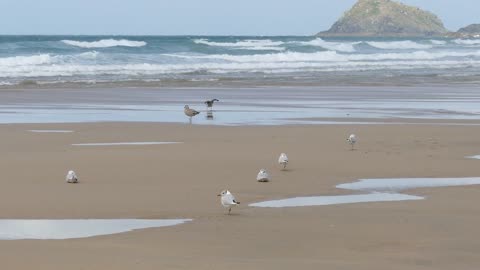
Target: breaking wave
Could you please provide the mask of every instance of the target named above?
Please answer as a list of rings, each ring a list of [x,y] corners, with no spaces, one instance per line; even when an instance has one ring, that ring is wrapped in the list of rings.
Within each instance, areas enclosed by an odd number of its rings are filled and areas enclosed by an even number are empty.
[[[453,74],[469,74],[480,75],[480,39],[376,39],[324,39],[312,37],[194,37],[141,37],[142,42],[138,37],[74,37],[8,38],[0,43],[0,89],[19,82],[26,84],[34,82],[38,85],[47,83],[96,82],[138,81],[143,82],[165,80],[182,80],[195,81],[252,78],[285,78],[280,74],[295,73],[295,77],[311,76],[322,78],[322,72],[339,71],[347,71],[354,76],[365,71],[379,71],[393,77],[405,74],[426,74],[432,78],[444,77]],[[148,47],[137,49],[148,43]],[[10,48],[22,48],[16,51]],[[337,76],[333,73],[327,76]]]
[[[403,50],[404,49],[430,49],[433,47],[432,45],[422,44],[416,42],[410,41],[406,40],[408,41],[401,41],[381,42],[375,42],[371,41],[366,43],[371,46],[380,49],[394,50],[397,49]]]
[[[233,42],[213,42],[206,39],[196,39],[192,41],[197,44],[219,47],[224,47],[236,49],[251,50],[275,50],[280,51],[286,49],[283,47],[277,47],[284,44],[284,42],[278,41],[273,41],[268,39],[262,40],[248,40]]]
[[[143,41],[135,41],[124,39],[117,40],[113,39],[102,39],[102,40],[90,42],[84,41],[66,40],[62,40],[63,43],[73,46],[84,48],[104,48],[121,46],[126,47],[142,47],[147,45],[147,43]]]
[[[330,50],[342,52],[355,52],[356,50],[353,45],[359,44],[362,42],[355,42],[351,43],[345,42],[329,42],[324,40],[320,38],[318,38],[310,41],[300,42],[294,42],[303,45],[312,46],[316,46],[321,47],[325,49]]]
[[[240,55],[221,54],[215,55],[167,55],[174,57],[192,59],[200,59],[221,60],[235,62],[249,62],[253,63],[270,62],[334,62],[357,61],[372,61],[395,60],[432,60],[453,57],[480,57],[480,50],[476,51],[468,52],[452,52],[448,51],[442,52],[436,52],[420,51],[404,53],[388,53],[366,54],[340,54],[334,51],[325,51],[313,53],[308,53],[290,52],[270,54]]]
[[[457,39],[453,41],[455,42],[454,43],[461,45],[480,45],[480,39]]]
[[[151,62],[130,62],[129,58],[119,61],[118,58],[111,59],[101,53],[94,51],[71,55],[53,55],[45,54],[0,58],[0,78],[19,77],[23,78],[34,77],[96,76],[111,75],[144,76],[164,74],[189,74],[198,72],[222,74],[233,72],[255,73],[259,72],[270,73],[323,71],[347,70],[358,71],[366,70],[428,68],[436,69],[462,67],[480,67],[480,50],[468,52],[454,52],[450,51],[438,52],[421,51],[400,53],[352,54],[343,54],[332,51],[324,51],[312,53],[288,52],[266,54],[238,55],[221,54],[213,55],[176,55],[172,54],[150,55]],[[465,56],[470,60],[464,60]]]
[[[441,40],[430,40],[431,43],[435,45],[443,45],[447,44],[447,41]]]
[[[41,55],[24,56],[20,56],[10,57],[0,58],[0,67],[6,67],[23,66],[38,65],[47,64],[51,63],[51,58],[49,54],[39,54]]]
[[[235,72],[252,73],[256,73],[260,72],[269,74],[272,73],[300,72],[322,71],[356,71],[389,69],[393,70],[398,69],[426,68],[427,67],[434,69],[469,67],[480,67],[480,61],[472,61],[467,63],[463,61],[447,60],[438,61],[422,60],[413,61],[409,60],[395,61],[371,62],[367,61],[335,62],[272,62],[250,63],[213,63],[191,64],[173,64],[169,65],[153,64],[98,65],[74,65],[38,66],[31,66],[27,68],[17,68],[6,70],[2,70],[2,76],[10,77],[15,76],[24,78],[33,77],[46,77],[91,76],[114,75],[142,76],[149,75],[178,74],[191,74],[197,72],[206,73],[223,74]]]

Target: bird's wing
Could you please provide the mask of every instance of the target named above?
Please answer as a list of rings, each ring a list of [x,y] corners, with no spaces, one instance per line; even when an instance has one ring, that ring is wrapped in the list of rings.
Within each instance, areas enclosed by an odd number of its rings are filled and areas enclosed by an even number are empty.
[[[228,204],[232,205],[235,204],[236,204],[235,197],[231,194],[227,194],[223,196],[225,197],[223,198],[225,203]]]
[[[269,177],[268,173],[264,172],[259,172],[257,176],[257,180],[268,179],[269,179]]]

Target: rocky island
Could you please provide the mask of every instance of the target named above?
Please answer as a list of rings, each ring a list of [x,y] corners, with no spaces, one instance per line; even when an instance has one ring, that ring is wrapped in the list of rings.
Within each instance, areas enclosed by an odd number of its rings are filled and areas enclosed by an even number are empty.
[[[333,25],[328,31],[318,33],[317,36],[324,37],[338,36],[353,37],[421,37],[444,36],[448,33],[444,26],[442,21],[434,14],[430,12],[422,10],[416,7],[410,6],[391,0],[358,0],[358,2],[337,21]]]
[[[464,27],[460,29],[456,32],[449,34],[450,37],[463,38],[480,38],[480,24],[471,24],[471,25]]]

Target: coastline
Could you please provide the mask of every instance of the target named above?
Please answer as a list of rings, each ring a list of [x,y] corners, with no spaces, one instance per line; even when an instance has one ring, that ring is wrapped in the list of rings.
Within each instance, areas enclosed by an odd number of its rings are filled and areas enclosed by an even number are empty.
[[[193,119],[193,124],[206,125],[224,125],[231,126],[254,125],[354,124],[383,123],[434,123],[438,120],[470,124],[474,124],[480,117],[477,104],[480,100],[480,93],[477,86],[454,87],[450,84],[441,86],[407,87],[344,87],[340,86],[304,87],[213,88],[206,87],[188,88],[125,88],[29,89],[0,91],[0,123],[67,123],[122,122],[187,123],[188,119],[183,113],[183,105],[189,105],[202,113]],[[207,115],[204,100],[215,98],[221,100],[214,107],[211,117]]]

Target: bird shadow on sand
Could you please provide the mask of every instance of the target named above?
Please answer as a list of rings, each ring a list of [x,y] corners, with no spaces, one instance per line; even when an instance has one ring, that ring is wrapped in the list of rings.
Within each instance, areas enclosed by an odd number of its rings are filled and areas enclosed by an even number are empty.
[[[239,213],[233,213],[233,212],[229,214],[227,213],[225,213],[224,216],[241,216],[241,214]]]

